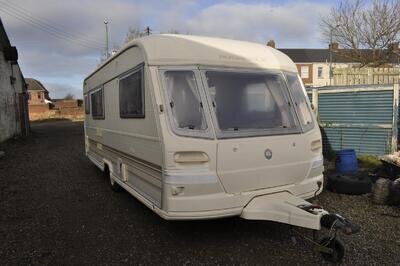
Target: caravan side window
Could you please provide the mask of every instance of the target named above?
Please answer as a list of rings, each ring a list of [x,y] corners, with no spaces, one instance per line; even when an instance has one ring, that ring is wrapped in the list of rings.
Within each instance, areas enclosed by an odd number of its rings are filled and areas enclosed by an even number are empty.
[[[119,83],[119,98],[120,118],[145,118],[144,103],[143,68],[141,68],[120,78]]]
[[[91,107],[92,115],[93,119],[104,119],[104,94],[103,87],[99,89],[98,89],[91,93]]]
[[[88,94],[84,95],[84,102],[85,110],[85,114],[90,114],[90,102]]]

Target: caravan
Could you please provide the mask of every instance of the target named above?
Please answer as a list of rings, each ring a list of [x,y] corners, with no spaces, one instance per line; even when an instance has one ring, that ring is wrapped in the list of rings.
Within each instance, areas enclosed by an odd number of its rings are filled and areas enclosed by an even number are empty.
[[[295,64],[285,55],[277,50],[260,44],[215,38],[179,35],[154,35],[133,40],[86,78],[84,82],[85,126],[85,138],[86,154],[90,160],[109,175],[111,187],[116,190],[122,187],[166,220],[205,219],[234,216],[250,219],[271,220],[318,230],[321,226],[321,217],[329,215],[321,208],[308,203],[305,199],[318,195],[323,189],[323,163],[321,134]]]

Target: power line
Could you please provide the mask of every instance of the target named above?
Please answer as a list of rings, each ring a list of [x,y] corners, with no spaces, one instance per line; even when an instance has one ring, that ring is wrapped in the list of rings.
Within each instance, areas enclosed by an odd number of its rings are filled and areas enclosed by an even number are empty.
[[[22,14],[28,17],[38,23],[70,37],[74,38],[78,38],[89,43],[95,44],[98,45],[104,45],[104,43],[103,42],[93,38],[86,36],[82,33],[77,32],[76,34],[68,32],[62,29],[63,27],[58,24],[58,25],[52,21],[41,18],[36,17],[26,9],[13,3],[12,5],[9,3],[2,1],[0,1],[0,3],[7,5],[7,7],[3,7],[9,10],[10,8],[14,10],[14,12],[16,12],[21,15]]]
[[[15,14],[1,8],[0,6],[0,11],[13,17],[16,18],[16,19],[26,23],[33,27],[43,31],[53,36],[54,37],[68,41],[69,41],[81,46],[92,49],[96,49],[100,50],[103,49],[103,48],[91,46],[80,42],[79,40],[73,39],[70,38],[59,34],[56,32],[52,31],[37,24],[25,18]]]
[[[31,26],[43,31],[53,36],[54,37],[72,42],[81,46],[92,49],[102,50],[105,48],[100,46],[99,46],[77,39],[61,33],[49,27],[47,27],[43,25],[32,19],[25,17],[19,13],[12,10],[8,9],[3,6],[0,6],[0,11],[30,25]]]

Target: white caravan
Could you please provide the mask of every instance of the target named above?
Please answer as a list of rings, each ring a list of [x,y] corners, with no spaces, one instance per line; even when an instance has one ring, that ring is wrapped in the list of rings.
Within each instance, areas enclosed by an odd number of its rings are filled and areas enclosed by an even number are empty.
[[[234,216],[250,219],[271,220],[318,230],[321,226],[321,217],[328,213],[304,200],[320,193],[323,188],[323,164],[321,135],[295,64],[285,55],[277,50],[261,44],[215,38],[179,35],[154,35],[133,40],[86,78],[84,82],[85,126],[85,138],[86,154],[93,163],[109,174],[112,187],[116,189],[121,186],[164,219],[205,219]]]

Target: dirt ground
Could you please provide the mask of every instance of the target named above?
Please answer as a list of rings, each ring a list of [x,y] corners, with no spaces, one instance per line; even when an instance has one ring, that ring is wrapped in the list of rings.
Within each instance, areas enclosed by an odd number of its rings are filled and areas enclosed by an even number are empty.
[[[4,265],[27,264],[129,264],[185,265],[234,264],[263,265],[294,264],[298,265],[325,264],[309,243],[298,237],[296,243],[291,241],[290,226],[271,222],[249,221],[234,218],[205,221],[175,222],[163,220],[127,193],[113,193],[108,185],[108,179],[84,156],[83,122],[58,121],[32,124],[33,134],[27,139],[3,143],[0,148],[7,153],[0,161],[0,263]],[[362,232],[357,235],[341,237],[346,244],[346,254],[343,264],[350,265],[400,265],[400,212],[398,208],[372,205],[368,196],[347,196],[324,192],[315,201],[330,210],[339,212],[362,226]],[[299,230],[311,237],[309,230]]]

